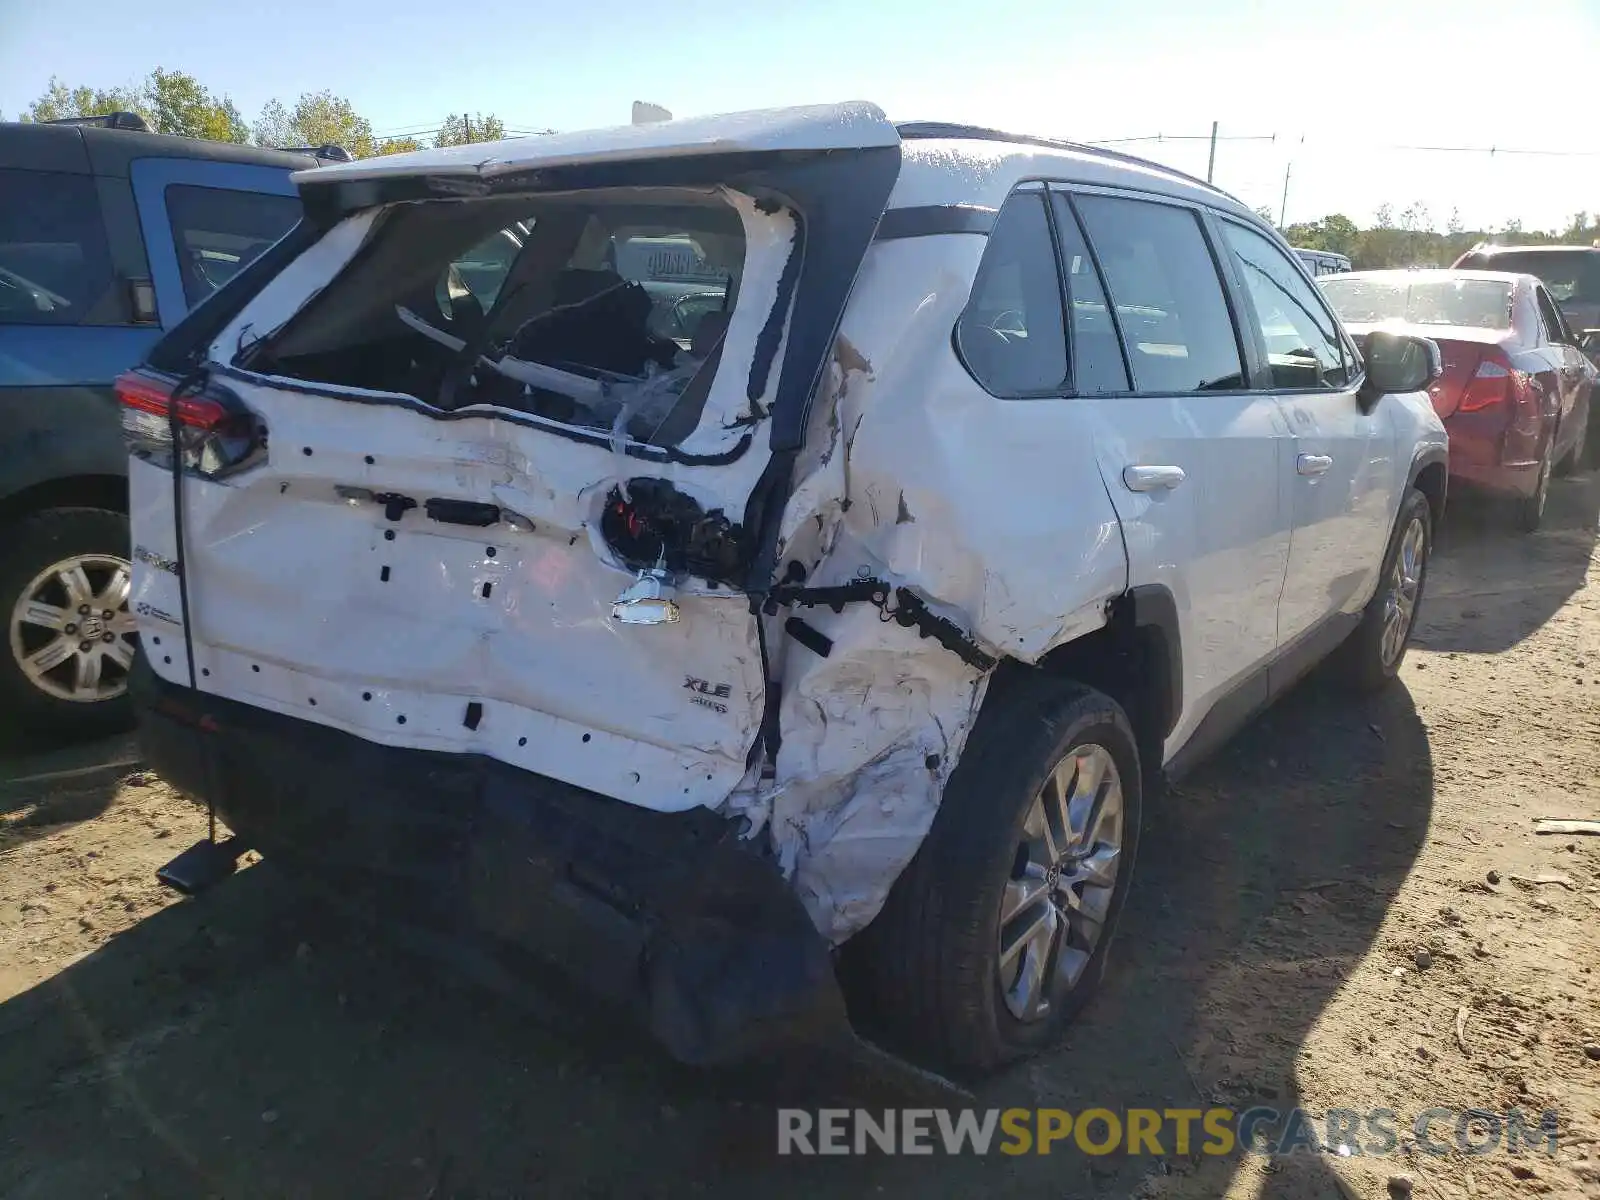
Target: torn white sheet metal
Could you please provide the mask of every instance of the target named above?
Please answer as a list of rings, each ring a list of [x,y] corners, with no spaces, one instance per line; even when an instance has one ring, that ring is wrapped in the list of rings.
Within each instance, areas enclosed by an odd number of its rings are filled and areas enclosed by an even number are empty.
[[[1102,420],[1094,402],[1077,399],[1001,400],[982,392],[950,352],[951,333],[964,305],[986,239],[962,236],[889,241],[870,250],[842,328],[840,362],[856,366],[837,393],[837,427],[844,448],[848,503],[838,517],[844,528],[887,568],[887,577],[964,616],[960,622],[985,648],[1028,662],[1105,623],[1104,600],[1126,590],[1126,563],[1117,523],[1086,428]],[[805,520],[791,508],[786,527],[800,532]]]
[[[248,305],[227,324],[211,344],[210,355],[213,362],[231,363],[239,350],[257,339],[271,335],[334,279],[344,268],[369,235],[381,210],[374,208],[355,214],[336,225],[314,245],[299,255],[265,286]]]
[[[783,737],[770,813],[769,836],[820,932],[839,943],[869,923],[927,832],[982,698],[987,674],[913,630],[888,621],[871,605],[853,605],[836,614],[826,608],[798,610],[800,617],[834,643],[826,659],[789,642],[780,715]],[[849,573],[835,579],[830,571],[822,577],[826,582],[848,582]]]
[[[909,239],[876,245],[869,253],[812,413],[812,430],[781,530],[785,556],[807,567],[807,586],[825,586],[867,576],[912,589],[991,651],[1033,662],[1057,645],[1105,624],[1104,598],[1124,589],[1127,570],[1117,527],[1088,440],[1071,428],[1073,400],[1003,401],[984,394],[947,351],[985,241],[971,237]],[[988,676],[936,642],[887,620],[872,605],[855,605],[836,615],[824,606],[791,611],[834,642],[826,659],[783,638],[781,729],[776,786],[761,804],[740,793],[734,806],[766,826],[818,928],[837,943],[868,924],[925,835],[978,712]]]

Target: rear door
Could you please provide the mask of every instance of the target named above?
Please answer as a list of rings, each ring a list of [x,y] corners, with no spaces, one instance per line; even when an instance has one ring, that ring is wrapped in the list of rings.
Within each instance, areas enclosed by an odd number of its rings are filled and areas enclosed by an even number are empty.
[[[1186,743],[1207,714],[1216,709],[1218,727],[1227,728],[1267,699],[1265,666],[1278,645],[1277,616],[1291,536],[1281,475],[1291,435],[1274,398],[1249,390],[1245,357],[1201,210],[1189,204],[1113,191],[1077,190],[1056,195],[1056,209],[1073,296],[1074,358],[1112,364],[1078,385],[1079,392],[1097,393],[1097,457],[1123,528],[1131,585],[1164,585],[1176,600],[1181,625],[1184,711],[1168,743],[1168,756]]]
[[[80,139],[51,138],[49,169],[31,169],[13,164],[43,157],[31,152],[0,159],[0,423],[0,498],[65,475],[120,475],[126,456],[117,426],[112,381],[151,348],[158,330],[135,324],[126,279],[141,272],[136,234],[119,242],[107,233],[130,206],[120,180],[98,180],[90,174]]]
[[[1293,437],[1284,466],[1294,529],[1277,630],[1284,655],[1290,656],[1322,630],[1331,639],[1349,630],[1332,618],[1360,610],[1372,589],[1397,509],[1394,435],[1386,411],[1363,412],[1356,398],[1357,368],[1336,320],[1323,297],[1270,238],[1240,222],[1218,217],[1218,223],[1245,298],[1265,370],[1259,384],[1278,398]],[[1331,646],[1306,644],[1305,657],[1314,659]],[[1290,661],[1285,668],[1292,674],[1300,664]]]
[[[129,172],[144,237],[162,326],[173,328],[192,307],[209,296],[298,222],[302,209],[287,168],[188,159],[143,158],[132,161]]]

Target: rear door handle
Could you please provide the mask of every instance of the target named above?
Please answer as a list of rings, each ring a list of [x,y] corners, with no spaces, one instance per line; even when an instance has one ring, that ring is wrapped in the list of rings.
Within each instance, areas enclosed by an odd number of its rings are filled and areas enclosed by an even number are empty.
[[[1129,466],[1124,469],[1123,478],[1125,485],[1134,492],[1148,492],[1173,489],[1183,482],[1186,476],[1182,468],[1174,465],[1156,465],[1152,466]]]
[[[1328,455],[1300,454],[1297,458],[1297,473],[1303,476],[1318,476],[1327,472],[1333,466],[1333,459]]]

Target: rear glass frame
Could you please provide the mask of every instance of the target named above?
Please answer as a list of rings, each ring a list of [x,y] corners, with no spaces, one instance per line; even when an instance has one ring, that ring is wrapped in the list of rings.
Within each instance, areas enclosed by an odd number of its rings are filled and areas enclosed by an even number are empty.
[[[529,360],[509,349],[535,321],[606,300],[620,286],[650,289],[611,270],[615,256],[608,231],[645,230],[658,234],[677,223],[687,223],[678,236],[716,242],[734,261],[724,293],[736,304],[747,261],[745,217],[724,188],[696,186],[656,188],[596,188],[395,204],[385,210],[359,250],[268,339],[250,349],[235,365],[322,387],[389,393],[445,415],[488,406],[579,437],[615,439],[612,413],[587,406],[607,403],[612,389],[652,388],[649,411],[624,415],[638,390],[618,401],[630,444],[668,452],[700,429],[712,384],[719,373],[722,332],[714,332],[715,345],[659,337],[653,363]],[[378,348],[407,340],[406,327],[432,344],[430,353],[456,359],[433,364],[443,375],[413,386],[396,378],[358,377],[323,370],[330,356]],[[510,228],[524,239],[495,287],[492,303],[460,304],[469,298],[449,276],[466,257]],[[517,369],[532,364],[544,378],[529,382],[528,372],[508,377],[483,363],[483,355]],[[790,260],[803,250],[799,223],[786,253]],[[597,278],[563,280],[567,275],[599,276],[609,272],[614,282],[603,287]],[[693,290],[704,293],[712,284],[701,271]],[[555,377],[555,388],[579,387],[558,397],[544,381]],[[583,294],[567,297],[562,288],[575,281]],[[595,334],[588,343],[597,348],[612,340]],[[788,312],[786,294],[774,306]],[[668,414],[652,425],[657,408]],[[538,404],[559,399],[553,410]]]

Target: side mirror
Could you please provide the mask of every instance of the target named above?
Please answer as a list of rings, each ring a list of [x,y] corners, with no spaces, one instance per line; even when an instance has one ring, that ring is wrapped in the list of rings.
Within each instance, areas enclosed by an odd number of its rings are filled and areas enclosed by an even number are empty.
[[[1360,398],[1364,409],[1370,411],[1383,395],[1409,393],[1425,390],[1442,375],[1442,358],[1437,344],[1432,339],[1375,329],[1362,340],[1366,371],[1366,381]]]
[[[1579,335],[1578,346],[1584,353],[1592,357],[1600,353],[1600,329],[1586,329]]]

